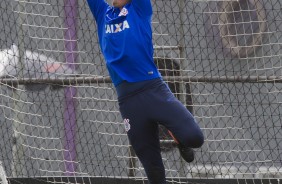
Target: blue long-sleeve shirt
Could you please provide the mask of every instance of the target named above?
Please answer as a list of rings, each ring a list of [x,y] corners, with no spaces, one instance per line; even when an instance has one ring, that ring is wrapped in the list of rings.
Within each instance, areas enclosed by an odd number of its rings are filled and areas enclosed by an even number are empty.
[[[109,5],[103,0],[88,0],[88,3],[96,21],[98,28],[98,36],[101,49],[106,61],[106,65],[115,87],[123,81],[132,82],[137,82],[154,79],[161,77],[153,61],[153,52],[154,52],[152,40],[151,18],[153,12],[150,0],[133,0],[122,9],[116,8]]]

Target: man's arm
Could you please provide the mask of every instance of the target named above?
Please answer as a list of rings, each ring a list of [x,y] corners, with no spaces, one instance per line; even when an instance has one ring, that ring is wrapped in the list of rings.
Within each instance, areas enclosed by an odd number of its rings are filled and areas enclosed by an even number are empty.
[[[103,0],[87,0],[89,6],[91,11],[94,16],[96,20],[97,21],[102,20],[99,18],[102,18],[103,14],[103,12],[105,12],[108,6],[108,4]]]
[[[132,0],[132,4],[137,11],[139,15],[144,16],[151,16],[153,13],[152,5],[150,0]]]

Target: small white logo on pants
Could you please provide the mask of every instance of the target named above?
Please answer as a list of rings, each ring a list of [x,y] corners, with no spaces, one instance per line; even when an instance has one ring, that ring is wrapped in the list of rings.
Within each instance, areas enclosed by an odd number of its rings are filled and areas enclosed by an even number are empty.
[[[128,119],[124,119],[124,124],[126,132],[128,132],[130,129],[130,125],[129,121],[131,120]]]

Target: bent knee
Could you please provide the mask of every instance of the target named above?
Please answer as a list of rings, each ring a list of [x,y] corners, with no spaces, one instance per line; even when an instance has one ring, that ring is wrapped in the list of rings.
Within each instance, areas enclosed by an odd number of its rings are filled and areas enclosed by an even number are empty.
[[[199,135],[198,135],[193,142],[193,148],[200,148],[204,143],[204,138],[203,134]]]
[[[188,147],[195,148],[200,148],[204,143],[204,135],[202,133],[201,131],[200,133],[192,135],[187,136],[186,140],[181,143]]]

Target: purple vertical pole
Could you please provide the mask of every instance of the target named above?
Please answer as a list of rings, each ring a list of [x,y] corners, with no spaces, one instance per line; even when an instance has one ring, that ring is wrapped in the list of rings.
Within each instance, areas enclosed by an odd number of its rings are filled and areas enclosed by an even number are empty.
[[[66,171],[64,175],[71,176],[75,174],[76,166],[75,162],[76,160],[76,145],[75,141],[76,127],[76,108],[75,110],[76,104],[75,97],[77,92],[74,87],[66,87],[65,90],[65,102],[64,117],[65,139],[64,148],[65,150],[64,155]],[[77,48],[76,22],[77,12],[77,0],[65,0],[64,6],[65,18],[65,29],[66,27],[65,36],[65,50],[66,52],[65,57],[69,67],[73,70],[76,68]]]

